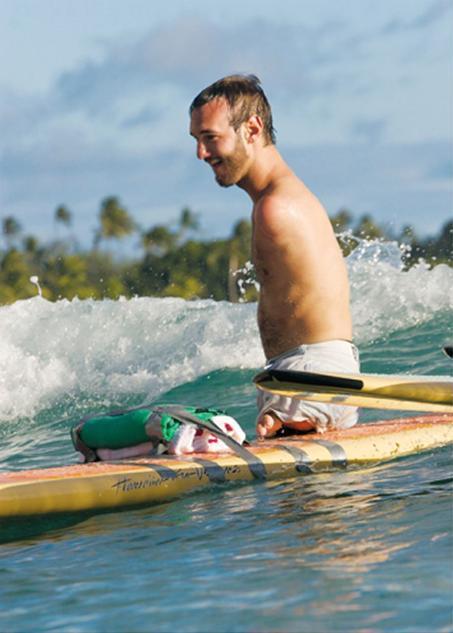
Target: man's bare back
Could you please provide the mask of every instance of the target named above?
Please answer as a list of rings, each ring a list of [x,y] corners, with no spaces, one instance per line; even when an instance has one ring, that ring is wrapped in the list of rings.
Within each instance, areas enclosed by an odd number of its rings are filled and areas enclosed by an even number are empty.
[[[213,169],[218,184],[225,187],[236,185],[247,192],[253,203],[253,230],[252,253],[260,288],[258,311],[258,323],[264,351],[267,359],[273,358],[300,346],[333,341],[351,341],[352,329],[349,302],[349,285],[346,267],[327,214],[318,200],[288,166],[276,148],[269,105],[257,79],[253,77],[232,76],[223,79],[204,90],[192,103],[190,133],[197,141],[197,157],[207,162]],[[271,435],[281,422],[272,412],[263,416],[257,427],[258,436]],[[314,428],[310,420],[297,420],[295,428],[301,429]],[[285,421],[286,426],[291,426],[292,421]]]

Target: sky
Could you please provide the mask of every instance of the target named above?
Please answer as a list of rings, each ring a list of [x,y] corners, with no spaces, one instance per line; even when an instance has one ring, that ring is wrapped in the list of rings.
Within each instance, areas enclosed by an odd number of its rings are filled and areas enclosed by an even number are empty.
[[[115,194],[145,231],[153,225],[174,223],[185,205],[198,215],[203,238],[228,237],[235,222],[250,215],[250,202],[245,193],[237,188],[221,189],[215,182],[210,168],[195,158],[195,144],[189,135],[188,107],[194,96],[204,87],[226,74],[241,72],[258,74],[272,106],[278,147],[287,162],[321,200],[330,215],[345,207],[358,218],[367,213],[396,232],[409,223],[422,235],[433,234],[453,215],[452,107],[453,103],[453,0],[232,0],[221,5],[205,0],[0,0],[0,218],[13,215],[21,224],[24,232],[46,241],[55,237],[54,211],[61,203],[67,206],[73,214],[73,231],[81,245],[91,245],[102,199]]]

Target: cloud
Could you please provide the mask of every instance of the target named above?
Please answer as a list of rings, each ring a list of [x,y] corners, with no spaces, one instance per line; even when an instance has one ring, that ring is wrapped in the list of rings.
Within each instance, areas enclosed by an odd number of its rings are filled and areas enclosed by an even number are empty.
[[[297,145],[304,134],[320,145],[320,150],[299,148],[290,159],[303,178],[307,170],[315,192],[321,192],[330,202],[330,211],[346,203],[362,210],[385,212],[398,204],[410,218],[409,199],[417,210],[416,182],[425,182],[425,193],[420,198],[429,209],[428,189],[440,213],[445,209],[445,180],[436,182],[435,172],[446,168],[445,150],[428,152],[431,163],[422,162],[420,149],[396,149],[382,143],[395,129],[394,118],[403,110],[408,84],[396,83],[380,53],[391,53],[386,41],[379,49],[377,30],[353,32],[351,24],[340,20],[313,27],[254,20],[231,26],[194,18],[171,21],[149,30],[140,37],[104,44],[103,55],[70,68],[60,75],[46,95],[4,93],[0,105],[2,119],[1,204],[6,213],[14,213],[26,224],[42,229],[42,218],[61,203],[67,203],[87,227],[94,222],[100,200],[107,195],[119,195],[145,227],[172,214],[176,216],[185,203],[202,212],[212,231],[225,233],[233,220],[248,213],[248,203],[242,192],[219,193],[209,170],[195,161],[186,128],[188,104],[198,91],[221,75],[240,71],[257,73],[278,115],[279,142]],[[444,2],[436,2],[417,21],[433,24],[434,17],[447,9]],[[430,132],[428,113],[413,99],[412,115],[426,122],[427,137]],[[338,149],[322,144],[322,139],[339,143]],[[350,144],[340,145],[351,131]],[[366,100],[370,84],[376,91]],[[394,110],[387,108],[387,102],[396,103]],[[409,38],[400,38],[403,49]],[[415,28],[416,19],[405,23]]]
[[[256,19],[223,24],[192,15],[158,24],[135,39],[118,36],[113,40],[103,41],[101,54],[86,60],[60,74],[47,96],[27,95],[26,100],[18,95],[11,95],[8,106],[2,105],[4,123],[11,136],[22,130],[43,128],[49,121],[77,116],[98,124],[108,123],[112,127],[133,129],[145,125],[158,124],[168,110],[170,102],[180,101],[186,108],[197,92],[220,76],[234,72],[252,72],[260,76],[272,103],[298,107],[301,100],[305,106],[325,98],[324,107],[328,107],[337,95],[366,94],[373,88],[370,78],[363,70],[364,61],[373,69],[373,56],[381,62],[377,46],[383,31],[367,27],[358,29],[345,19],[328,20],[313,26]],[[419,29],[439,21],[451,9],[451,0],[437,0],[429,5],[423,13],[415,17],[388,23],[383,29],[388,32]],[[418,47],[417,54],[421,56],[427,47]]]
[[[453,6],[450,0],[436,0],[429,5],[425,10],[425,11],[418,16],[407,20],[392,20],[385,24],[381,31],[382,34],[396,34],[403,31],[407,31],[424,29],[441,20],[453,9]]]
[[[427,175],[431,178],[438,180],[445,180],[448,182],[450,189],[453,189],[453,160],[451,157],[445,158],[438,160],[434,161],[432,168],[428,171]]]
[[[193,17],[173,21],[150,30],[145,35],[134,42],[107,44],[102,61],[89,61],[60,75],[55,87],[56,98],[61,108],[67,110],[82,110],[94,117],[113,112],[121,101],[133,99],[137,95],[158,93],[172,85],[187,100],[206,85],[223,75],[235,72],[253,72],[286,96],[302,93],[307,100],[315,93],[325,93],[327,83],[331,92],[342,85],[341,61],[354,57],[359,51],[362,41],[351,36],[346,23],[336,22],[314,28],[270,23],[264,20],[249,21],[235,26],[221,26],[199,18]]]
[[[136,39],[104,41],[102,55],[84,61],[60,74],[47,93],[22,95],[5,90],[0,105],[0,116],[3,125],[2,144],[6,152],[10,146],[15,156],[21,147],[27,164],[27,153],[33,154],[35,145],[47,157],[53,150],[53,137],[75,136],[74,154],[76,158],[79,139],[104,138],[107,146],[110,142],[128,152],[133,145],[143,143],[140,132],[145,126],[152,129],[155,148],[170,143],[178,143],[185,132],[185,125],[178,132],[170,120],[187,114],[188,106],[197,92],[220,76],[234,72],[252,72],[260,76],[272,103],[284,113],[292,107],[298,109],[301,98],[305,108],[320,96],[327,108],[336,93],[354,91],[354,76],[345,60],[363,59],[362,40],[350,33],[348,25],[340,21],[328,22],[316,27],[302,27],[289,24],[274,24],[264,20],[247,21],[236,25],[221,25],[196,17],[171,21],[152,28]],[[72,151],[69,144],[64,151]]]
[[[124,119],[121,124],[123,128],[129,128],[140,127],[151,124],[157,121],[160,115],[160,111],[154,107],[150,106],[146,106],[131,116]]]
[[[351,125],[352,138],[371,144],[377,144],[381,141],[386,128],[386,121],[380,117],[376,119],[358,119]]]
[[[436,0],[421,15],[413,19],[411,26],[414,28],[424,28],[444,18],[449,13],[452,11],[453,7],[451,0]]]
[[[198,91],[223,75],[235,72],[253,72],[260,77],[272,103],[285,117],[288,110],[305,111],[311,105],[333,117],[342,97],[348,104],[352,94],[361,99],[372,91],[373,85],[369,75],[363,72],[364,61],[372,68],[377,32],[354,31],[348,21],[328,21],[316,26],[274,23],[261,19],[249,20],[235,25],[214,23],[208,19],[192,16],[166,22],[150,29],[135,39],[104,41],[102,54],[95,59],[88,59],[60,74],[47,95],[10,95],[0,107],[6,134],[2,141],[29,144],[38,137],[60,133],[61,127],[75,127],[88,136],[103,132],[111,136],[116,133],[118,138],[144,126],[162,128],[162,123],[177,107],[187,112],[188,105]],[[447,9],[445,2],[440,0],[416,20],[427,22]],[[366,129],[359,120],[353,133],[359,138],[379,135],[377,124]]]

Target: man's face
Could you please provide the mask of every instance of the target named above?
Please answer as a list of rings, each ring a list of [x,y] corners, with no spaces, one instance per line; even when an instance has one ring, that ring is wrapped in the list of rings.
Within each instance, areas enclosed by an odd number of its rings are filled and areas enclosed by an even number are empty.
[[[225,99],[218,98],[192,111],[190,132],[197,142],[197,157],[210,164],[214,172],[217,183],[224,187],[228,187],[239,182],[248,173],[249,159],[244,141],[241,135],[241,129],[236,132],[230,124],[230,109]]]

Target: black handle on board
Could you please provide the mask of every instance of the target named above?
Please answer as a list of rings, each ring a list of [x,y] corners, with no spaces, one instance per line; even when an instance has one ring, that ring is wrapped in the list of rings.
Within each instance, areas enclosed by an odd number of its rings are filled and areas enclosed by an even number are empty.
[[[262,372],[253,378],[255,383],[259,384],[275,380],[279,382],[293,383],[298,384],[329,387],[344,388],[360,391],[364,386],[363,380],[358,379],[346,378],[335,376],[302,371],[270,369]]]

